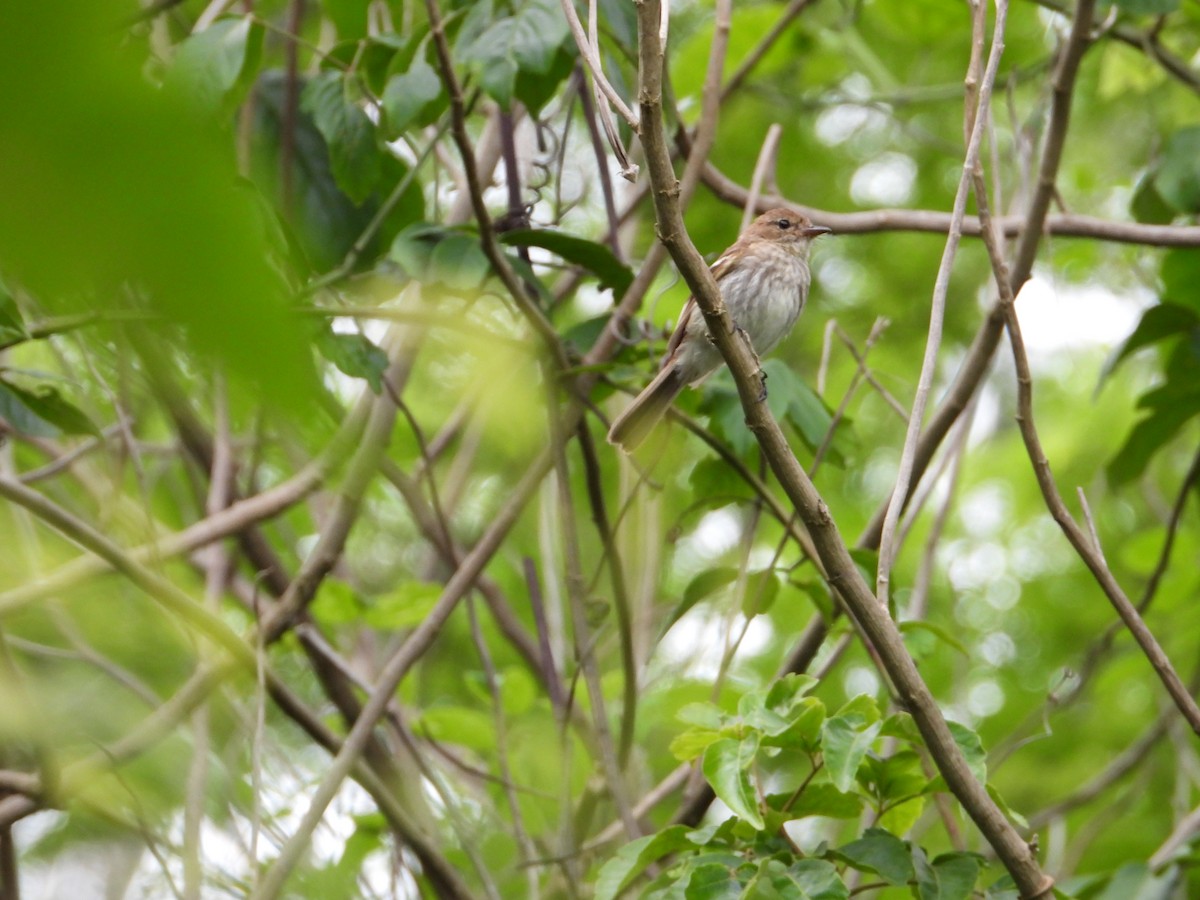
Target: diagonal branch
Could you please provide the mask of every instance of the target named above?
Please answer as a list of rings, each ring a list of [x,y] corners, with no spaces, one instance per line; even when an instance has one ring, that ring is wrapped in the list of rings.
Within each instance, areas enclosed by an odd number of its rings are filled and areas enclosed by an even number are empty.
[[[702,310],[712,338],[734,375],[749,425],[774,472],[808,528],[833,585],[842,595],[879,653],[887,673],[916,722],[946,782],[1003,861],[1025,897],[1050,897],[1053,881],[1042,872],[1029,848],[971,773],[931,693],[905,649],[900,634],[859,573],[829,511],[791,451],[780,428],[761,397],[761,382],[752,349],[735,333],[710,271],[684,231],[662,119],[662,77],[665,53],[656,31],[661,9],[658,0],[643,0],[639,7],[640,100],[643,144],[652,183],[659,233]]]
[[[1018,319],[1016,315],[1010,277],[997,240],[985,230],[985,238],[1000,292],[1017,376],[1018,396],[1018,424],[1040,489],[1047,507],[1076,552],[1087,566],[1148,659],[1173,701],[1196,734],[1200,736],[1200,707],[1179,677],[1166,654],[1114,577],[1101,552],[1070,514],[1058,490],[1034,422],[1032,402],[1032,378]],[[980,170],[976,176],[976,196],[981,213],[986,217],[986,187]]]

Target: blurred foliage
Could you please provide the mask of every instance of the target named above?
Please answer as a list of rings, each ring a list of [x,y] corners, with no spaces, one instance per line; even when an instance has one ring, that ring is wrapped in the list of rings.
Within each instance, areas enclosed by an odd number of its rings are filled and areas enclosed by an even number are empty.
[[[1013,897],[1015,892],[936,773],[920,738],[759,485],[776,495],[726,373],[678,400],[695,429],[662,428],[649,455],[629,463],[603,441],[608,418],[649,378],[688,291],[669,268],[658,274],[612,359],[583,366],[657,236],[644,182],[626,184],[577,92],[579,59],[558,0],[446,1],[441,11],[498,245],[565,348],[566,374],[495,275],[471,209],[426,6],[406,0],[39,4],[9,2],[0,32],[0,468],[9,501],[0,506],[0,815],[27,797],[38,812],[14,824],[21,881],[30,897],[81,877],[143,895],[245,896],[296,827],[330,760],[296,710],[344,736],[350,715],[438,607],[475,545],[519,504],[470,593],[411,662],[375,751],[392,759],[388,785],[437,856],[479,897]],[[970,435],[949,440],[920,494],[891,583],[904,638],[978,777],[1033,840],[1063,893],[1083,898],[1200,896],[1192,835],[1155,857],[1198,799],[1195,744],[1170,714],[1161,686],[1047,513],[1016,424],[1014,370],[1005,345],[970,409]],[[1049,233],[1018,308],[1032,352],[1036,419],[1056,480],[1078,518],[1081,487],[1110,567],[1185,678],[1196,684],[1200,527],[1196,509],[1200,399],[1200,249]],[[776,189],[797,203],[837,211],[948,210],[963,164],[963,80],[972,44],[968,3],[808,3],[723,103],[712,164],[747,186],[770,124],[782,127]],[[851,546],[891,490],[906,422],[921,361],[943,234],[881,228],[819,240],[810,303],[798,331],[766,362],[769,404]],[[1200,5],[1175,0],[1114,0],[1080,70],[1054,211],[1184,229],[1200,212]],[[1020,213],[1034,182],[1066,20],[1056,0],[1012,5],[985,158],[994,209]],[[366,791],[345,785],[287,890],[309,897],[454,895]],[[196,599],[252,649],[257,621],[284,591],[302,589],[338,515],[354,521],[296,628],[262,653],[276,685],[265,697],[253,667],[229,666],[211,638],[149,588],[153,576]],[[695,125],[714,27],[712,3],[671,4],[668,125]],[[953,269],[935,398],[949,385],[994,297],[986,253],[969,239]],[[637,98],[635,4],[600,0],[597,38],[608,79],[633,104]],[[210,547],[171,543],[210,524],[225,453],[227,501],[297,494]],[[735,239],[741,212],[702,186],[685,212],[691,239],[711,260]],[[787,7],[761,0],[734,4],[726,77],[746,62]],[[137,563],[111,574],[82,535],[15,501],[18,481]],[[776,677],[814,616],[832,630],[809,675]],[[632,841],[616,799],[637,803],[687,761],[699,772],[640,813]],[[1136,762],[1093,795],[1045,817],[1150,731]],[[565,438],[561,466],[526,497],[518,487],[532,463]],[[596,375],[580,430],[559,434],[574,397],[571,377]],[[680,822],[704,779],[719,802],[702,822]],[[602,167],[625,225],[610,240]],[[207,664],[221,669],[211,688],[191,694]],[[877,559],[868,546],[854,554],[870,581]],[[9,774],[38,780],[24,796]]]

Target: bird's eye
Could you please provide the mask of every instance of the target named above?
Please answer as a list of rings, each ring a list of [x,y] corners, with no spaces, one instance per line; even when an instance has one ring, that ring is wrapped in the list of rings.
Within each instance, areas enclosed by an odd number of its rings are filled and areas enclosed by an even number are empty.
[[[792,222],[786,218],[782,218],[777,220],[776,224],[780,229],[785,230],[789,229],[792,226]]]

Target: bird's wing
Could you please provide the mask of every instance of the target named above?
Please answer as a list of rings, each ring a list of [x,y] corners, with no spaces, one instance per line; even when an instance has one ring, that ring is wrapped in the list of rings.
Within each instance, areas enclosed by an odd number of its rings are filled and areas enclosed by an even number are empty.
[[[668,342],[664,366],[668,364],[685,337],[691,317],[695,315],[702,315],[698,308],[694,296],[689,296],[682,311],[679,321]],[[732,248],[713,263],[710,269],[714,278],[718,283],[737,267],[742,257],[740,253],[732,252],[736,248]]]

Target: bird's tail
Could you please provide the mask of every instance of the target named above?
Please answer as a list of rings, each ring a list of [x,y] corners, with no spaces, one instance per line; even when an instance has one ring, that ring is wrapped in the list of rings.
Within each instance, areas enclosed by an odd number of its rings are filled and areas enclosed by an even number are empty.
[[[666,412],[685,385],[678,371],[673,367],[666,367],[654,379],[613,422],[607,436],[609,442],[620,447],[627,453],[633,452],[646,438]]]

